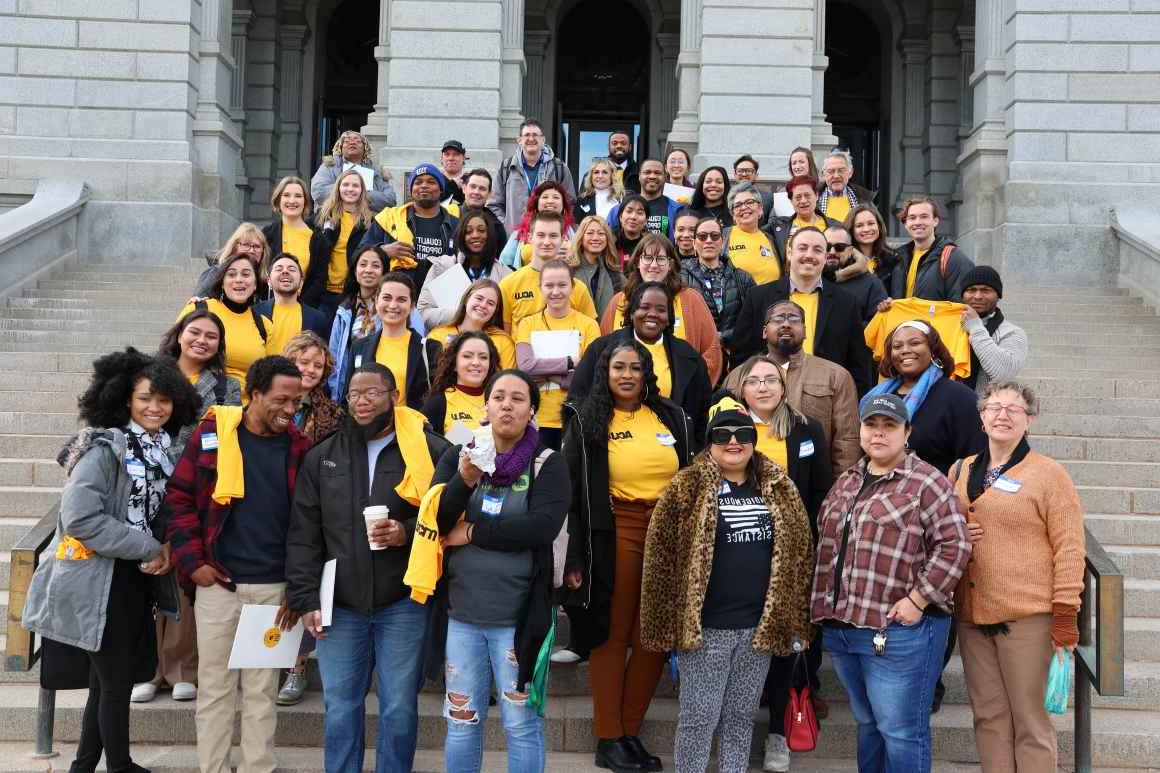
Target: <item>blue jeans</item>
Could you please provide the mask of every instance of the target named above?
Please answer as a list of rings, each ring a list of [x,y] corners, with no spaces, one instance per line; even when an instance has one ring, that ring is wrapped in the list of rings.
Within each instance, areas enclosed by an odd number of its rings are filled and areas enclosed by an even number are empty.
[[[483,627],[449,619],[446,648],[444,716],[448,719],[445,747],[445,768],[450,773],[478,773],[482,766],[483,744],[483,725],[488,713],[492,674],[499,691],[499,702],[507,741],[509,773],[541,773],[547,763],[541,720],[535,709],[526,706],[527,693],[517,684],[518,668],[514,647],[515,627]]]
[[[925,616],[912,627],[891,622],[887,630],[887,646],[883,656],[875,656],[872,641],[875,631],[868,629],[848,629],[823,627],[823,645],[849,698],[851,710],[858,724],[857,760],[859,773],[929,773],[931,766],[930,710],[935,684],[941,671],[943,654],[952,620],[946,617]]]
[[[427,607],[405,598],[369,616],[336,607],[325,637],[318,639],[317,652],[324,696],[324,761],[327,772],[362,770],[365,747],[365,700],[374,666],[379,709],[379,723],[376,747],[376,773],[406,773],[412,769],[416,745],[418,722],[417,698],[421,682],[421,660],[424,647]]]

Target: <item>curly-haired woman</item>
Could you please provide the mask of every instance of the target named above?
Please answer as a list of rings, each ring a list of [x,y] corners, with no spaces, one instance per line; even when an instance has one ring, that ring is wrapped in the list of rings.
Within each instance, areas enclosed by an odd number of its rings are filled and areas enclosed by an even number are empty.
[[[502,369],[498,352],[491,338],[481,331],[466,331],[456,336],[440,354],[429,392],[421,410],[436,433],[445,435],[457,421],[472,430],[477,429],[485,418],[485,408],[483,394],[484,386],[494,374]]]
[[[80,419],[87,425],[63,449],[59,460],[69,476],[62,493],[53,548],[46,552],[29,588],[22,625],[43,637],[48,648],[84,650],[89,666],[89,689],[73,771],[95,771],[103,751],[109,771],[141,771],[131,760],[129,744],[129,703],[135,677],[149,679],[155,668],[156,645],[149,577],[170,571],[168,549],[160,543],[166,529],[161,516],[166,483],[174,467],[166,451],[172,434],[191,421],[201,400],[192,385],[172,363],[156,360],[131,348],[96,360],[92,382],[79,401]]]

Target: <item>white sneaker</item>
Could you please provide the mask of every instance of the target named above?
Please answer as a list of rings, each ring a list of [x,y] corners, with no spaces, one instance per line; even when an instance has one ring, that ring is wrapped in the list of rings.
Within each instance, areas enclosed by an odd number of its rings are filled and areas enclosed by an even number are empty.
[[[764,754],[763,770],[772,773],[784,773],[790,770],[790,754],[785,737],[779,734],[768,734]]]
[[[552,653],[549,660],[553,663],[562,664],[574,664],[580,662],[582,659],[579,654],[566,648],[562,648]]]
[[[151,682],[145,682],[134,685],[130,698],[131,702],[144,703],[152,701],[156,695],[159,687]]]
[[[191,701],[196,699],[197,695],[197,686],[188,682],[177,682],[172,689],[172,698],[176,701]]]

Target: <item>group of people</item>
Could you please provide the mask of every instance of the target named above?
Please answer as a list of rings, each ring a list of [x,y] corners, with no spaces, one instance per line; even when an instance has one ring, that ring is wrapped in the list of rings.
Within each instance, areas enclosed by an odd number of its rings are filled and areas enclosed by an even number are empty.
[[[1084,549],[1081,504],[1064,469],[1028,444],[1039,402],[1015,377],[1027,358],[1028,337],[999,310],[1003,281],[937,232],[940,206],[926,196],[905,202],[898,215],[911,241],[891,250],[873,192],[852,185],[849,155],[835,150],[819,168],[808,148],[793,150],[783,197],[757,188],[758,161],[748,155],[693,176],[687,152],[634,162],[627,133],[615,133],[576,191],[568,168],[550,151],[539,122],[528,120],[497,174],[465,169],[466,149],[454,139],[408,174],[401,206],[361,134],[346,131],[310,182],[287,176],[272,191],[273,223],[239,225],[152,357],[130,348],[98,359],[79,414],[85,426],[60,455],[67,472],[56,538],[31,582],[23,625],[88,664],[89,694],[74,770],[140,770],[129,754],[129,705],[171,684],[174,699],[195,700],[199,765],[205,773],[228,770],[238,687],[242,690],[240,771],[273,771],[277,704],[302,699],[306,659],[314,649],[323,686],[325,769],[361,771],[365,750],[365,699],[374,678],[379,714],[374,764],[379,772],[411,770],[418,736],[418,694],[427,679],[442,686],[447,771],[480,771],[488,710],[500,707],[510,771],[543,771],[546,757],[543,723],[551,666],[587,661],[598,768],[658,772],[664,765],[639,736],[665,668],[679,684],[675,769],[706,771],[715,736],[721,772],[745,771],[758,706],[769,706],[764,770],[790,770],[785,720],[791,691],[807,685],[818,718],[829,712],[817,693],[822,652],[828,653],[858,726],[858,768],[865,773],[930,770],[930,713],[941,705],[941,674],[958,638],[984,771],[1054,770],[1057,740],[1041,700],[1052,656],[1075,646]],[[305,627],[299,661],[280,688],[277,670],[227,668],[243,605],[276,605],[279,628]],[[332,616],[323,624],[323,565],[336,559]],[[664,196],[665,184],[693,190],[687,205]],[[570,641],[554,641],[559,611],[569,617]],[[445,273],[467,277],[449,303]],[[176,580],[181,599],[167,606],[162,590]]]

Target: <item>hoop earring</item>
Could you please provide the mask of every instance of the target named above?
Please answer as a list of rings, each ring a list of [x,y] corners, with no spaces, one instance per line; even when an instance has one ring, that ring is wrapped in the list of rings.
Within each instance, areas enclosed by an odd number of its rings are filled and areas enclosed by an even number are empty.
[[[643,386],[642,399],[642,403],[648,400],[648,387],[647,383]]]

